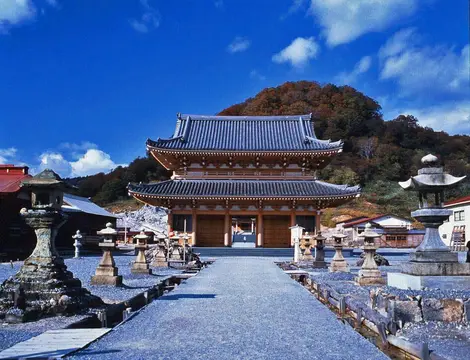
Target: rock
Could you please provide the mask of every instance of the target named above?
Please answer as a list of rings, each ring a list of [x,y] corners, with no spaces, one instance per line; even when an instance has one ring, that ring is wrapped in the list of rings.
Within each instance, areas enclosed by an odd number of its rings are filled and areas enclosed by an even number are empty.
[[[379,266],[390,266],[389,261],[383,256],[376,253],[374,256],[374,259],[378,267]],[[361,255],[361,259],[358,260],[356,264],[356,266],[362,266],[364,262],[365,254],[366,253],[362,253]]]
[[[409,322],[419,322],[423,321],[423,317],[421,309],[418,301],[414,300],[405,300],[405,301],[394,299],[390,299],[388,302],[387,308],[391,318],[398,322],[400,320],[403,324]]]
[[[423,317],[425,321],[434,321],[455,322],[459,322],[463,320],[464,314],[464,310],[463,301],[458,299],[429,299],[424,298],[422,304]]]
[[[67,306],[68,305],[72,302],[72,298],[66,295],[62,295],[59,299],[59,304],[63,306]]]

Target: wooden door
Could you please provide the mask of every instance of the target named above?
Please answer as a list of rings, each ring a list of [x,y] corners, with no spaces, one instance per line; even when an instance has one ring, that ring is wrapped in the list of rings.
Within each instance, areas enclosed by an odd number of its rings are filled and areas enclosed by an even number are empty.
[[[263,240],[264,244],[263,247],[270,248],[286,248],[290,247],[291,240],[291,236],[289,228],[290,226],[290,216],[263,216]]]
[[[197,215],[197,221],[196,246],[201,247],[224,247],[224,222],[225,220],[224,215]]]

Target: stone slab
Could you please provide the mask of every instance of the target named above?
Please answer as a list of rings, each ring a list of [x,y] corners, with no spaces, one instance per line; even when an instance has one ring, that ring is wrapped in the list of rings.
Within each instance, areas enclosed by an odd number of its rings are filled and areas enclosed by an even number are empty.
[[[117,276],[97,275],[93,275],[90,282],[93,285],[104,285],[121,286],[122,284],[122,276]]]
[[[402,272],[406,274],[418,276],[470,276],[470,263],[448,262],[413,262],[411,261],[406,263],[402,264]]]
[[[470,288],[470,276],[418,276],[401,273],[387,273],[387,285],[402,289],[420,290],[424,288],[436,288],[443,289],[466,290]]]
[[[23,342],[17,344],[0,352],[0,359],[39,358],[43,359],[54,358],[59,358],[85,347],[102,336],[112,330],[107,328],[100,328],[98,329],[69,329],[53,330],[47,331],[40,335]]]

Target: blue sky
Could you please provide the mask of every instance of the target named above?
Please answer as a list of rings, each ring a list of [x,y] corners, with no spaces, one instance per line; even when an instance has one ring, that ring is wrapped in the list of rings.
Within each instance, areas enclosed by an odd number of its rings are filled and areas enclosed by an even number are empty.
[[[384,119],[392,119],[401,113],[414,114],[422,125],[451,133],[470,134],[469,43],[468,0],[173,0],[0,0],[0,163],[28,164],[34,172],[50,166],[64,176],[86,175],[109,170],[145,154],[145,138],[168,137],[174,129],[176,112],[214,114],[231,105],[245,100],[264,88],[296,80],[314,80],[323,83],[348,84],[376,99],[383,106]]]

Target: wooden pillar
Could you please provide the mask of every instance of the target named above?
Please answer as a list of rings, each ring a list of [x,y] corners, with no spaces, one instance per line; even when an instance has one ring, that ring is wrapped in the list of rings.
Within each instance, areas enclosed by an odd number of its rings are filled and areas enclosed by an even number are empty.
[[[196,242],[197,226],[197,213],[195,209],[193,209],[192,212],[192,246],[196,246]]]
[[[231,232],[231,223],[229,214],[228,209],[225,213],[224,228],[224,246],[227,247],[231,246],[232,245]]]
[[[169,237],[170,232],[173,230],[173,214],[171,208],[168,213],[167,228],[167,232]]]
[[[294,208],[291,212],[290,227],[291,225],[291,227],[296,225],[296,213]],[[290,231],[291,235],[291,239],[290,244],[292,246],[294,246],[294,239],[292,235],[292,231]]]
[[[258,211],[257,222],[257,247],[263,247],[264,243],[263,238],[264,225],[263,224],[263,215],[261,211],[259,213]]]
[[[318,234],[319,231],[321,231],[321,210],[317,210],[316,216],[315,219],[315,234]]]

